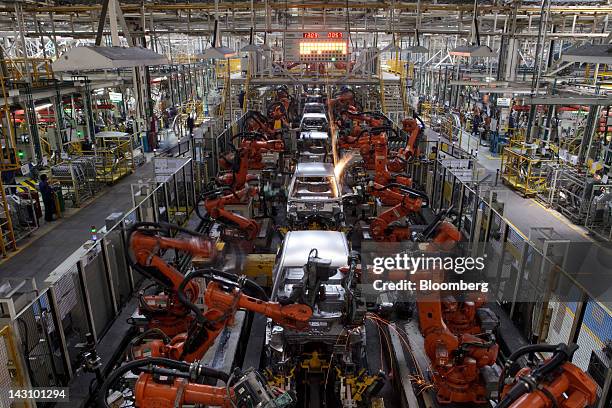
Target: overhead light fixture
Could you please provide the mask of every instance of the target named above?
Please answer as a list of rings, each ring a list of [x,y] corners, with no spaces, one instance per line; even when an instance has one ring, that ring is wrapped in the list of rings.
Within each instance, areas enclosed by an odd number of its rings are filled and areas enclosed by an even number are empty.
[[[427,54],[429,51],[429,49],[423,46],[417,45],[411,45],[413,46],[408,46],[405,50],[405,51],[416,54]]]
[[[415,31],[415,39],[416,43],[417,44],[408,46],[405,50],[408,52],[415,54],[426,54],[430,51],[429,50],[428,48],[420,45],[420,40],[418,30],[417,28]]]
[[[398,46],[396,45],[395,36],[395,34],[392,34],[392,42],[390,43],[381,50],[381,52],[386,52],[395,53],[400,52],[403,50]]]
[[[472,26],[472,32],[471,45],[459,46],[449,52],[450,55],[472,58],[477,57],[495,57],[496,55],[489,46],[481,45],[477,17],[478,13],[477,6],[477,1],[475,1],[474,6]]]
[[[389,44],[382,49],[382,52],[389,52],[393,53],[400,52],[403,50],[393,42]]]
[[[256,51],[260,49],[256,44],[255,46],[253,39],[254,39],[253,34],[253,29],[251,26],[250,33],[250,37],[249,44],[248,44],[240,49],[241,52],[252,52]]]
[[[471,58],[476,57],[495,57],[496,55],[490,47],[482,45],[467,45],[457,47],[449,52],[450,55],[457,56],[467,57]]]
[[[228,47],[222,46],[221,43],[221,39],[219,33],[218,24],[218,20],[215,20],[214,30],[213,35],[212,47],[206,50],[201,56],[202,59],[227,59],[232,57],[236,55],[236,52]]]
[[[582,63],[605,64],[612,65],[612,44],[598,44],[596,45],[589,44],[570,48],[563,53],[561,57],[561,62],[577,62]]]
[[[168,59],[163,55],[156,53],[149,49],[141,47],[113,47],[91,46],[77,46],[68,50],[52,63],[53,71],[59,72],[72,71],[80,71],[129,68],[148,66],[156,66],[165,65],[169,63]]]

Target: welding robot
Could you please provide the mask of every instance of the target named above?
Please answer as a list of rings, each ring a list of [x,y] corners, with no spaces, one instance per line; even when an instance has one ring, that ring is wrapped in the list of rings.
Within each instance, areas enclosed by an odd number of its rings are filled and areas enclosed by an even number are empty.
[[[595,404],[597,397],[597,384],[591,377],[571,362],[578,345],[574,344],[567,345],[536,344],[523,347],[515,352],[508,358],[499,381],[499,391],[502,397],[495,408],[586,408]],[[551,357],[539,362],[518,370],[514,376],[510,374],[518,359],[525,355],[536,353],[552,353]]]
[[[527,346],[518,350],[509,357],[500,376],[494,367],[499,351],[494,332],[498,325],[497,318],[492,319],[486,308],[477,309],[486,313],[478,315],[480,333],[471,333],[472,324],[470,318],[465,326],[456,326],[452,332],[445,321],[448,311],[444,310],[444,301],[440,299],[440,292],[434,291],[420,293],[417,298],[419,326],[424,337],[425,351],[432,364],[432,377],[438,403],[443,404],[465,403],[472,404],[487,404],[492,400],[500,400],[494,407],[499,408],[586,408],[596,401],[597,386],[593,380],[570,361],[578,346],[540,344]],[[517,360],[527,354],[552,353],[552,357],[534,365],[515,371]],[[443,271],[431,271],[428,278],[441,282],[445,277]],[[435,247],[435,243],[427,245],[429,253]],[[477,296],[471,298],[467,299],[481,299]],[[458,321],[466,323],[465,319]]]
[[[424,338],[424,344],[425,352],[431,363],[433,384],[436,391],[437,402],[441,404],[459,403],[474,404],[485,404],[495,396],[492,391],[497,383],[498,377],[494,367],[498,355],[499,347],[492,333],[482,333],[478,335],[466,334],[456,335],[449,330],[444,320],[439,291],[425,293],[421,291],[417,297],[417,304],[420,330]],[[442,282],[445,276],[443,271],[428,271],[430,279]],[[425,273],[418,271],[417,276]]]
[[[283,140],[267,140],[264,134],[256,132],[244,132],[236,135],[232,138],[232,143],[235,139],[240,138],[240,142],[238,152],[248,151],[246,155],[248,163],[248,170],[262,170],[265,166],[262,160],[262,152],[283,152],[285,147]],[[220,157],[219,162],[221,170],[230,170],[234,164],[237,152],[233,151]]]
[[[355,98],[356,95],[354,91],[347,87],[343,87],[340,91],[334,94],[332,98],[328,100],[328,111],[332,115],[332,119],[335,120],[339,117],[341,112],[349,109],[349,107],[353,107],[357,110],[362,110]]]
[[[152,295],[145,294],[146,289],[139,293],[139,303],[138,310],[147,320],[146,329],[155,329],[168,336],[173,336],[188,329],[193,319],[188,308],[179,301],[177,291],[184,278],[183,274],[163,259],[163,253],[167,250],[172,249],[208,259],[213,262],[219,257],[216,242],[201,234],[178,226],[164,223],[140,222],[131,226],[127,233],[128,249],[128,260],[133,269],[152,280],[158,286],[162,288],[162,292]],[[185,296],[193,302],[198,297],[200,288],[193,281],[185,290]],[[173,230],[188,234],[191,238],[172,238],[169,233]]]
[[[188,363],[162,358],[146,358],[125,363],[110,374],[99,389],[96,401],[96,408],[108,408],[125,403],[123,393],[115,392],[108,396],[109,393],[122,377],[130,372],[138,374],[133,392],[134,406],[138,408],[180,408],[186,406],[212,406],[226,408],[290,408],[296,401],[295,393],[283,392],[269,386],[261,375],[253,369],[243,371],[237,368],[230,374],[196,363]],[[225,386],[208,385],[212,381],[221,381]]]
[[[249,197],[257,197],[259,193],[258,188],[246,185],[241,190],[233,191],[228,188],[219,188],[202,192],[196,208],[196,213],[201,220],[208,221],[214,221],[225,227],[223,232],[224,234],[223,238],[227,240],[235,240],[245,242],[252,242],[258,235],[260,228],[259,224],[255,220],[226,209],[225,205],[237,204],[246,202]],[[207,213],[203,214],[200,207],[202,202]],[[228,227],[233,233],[229,234]]]
[[[219,164],[221,168],[228,168],[228,171],[220,175],[215,179],[215,183],[220,186],[227,187],[234,191],[238,191],[244,188],[250,182],[258,181],[258,176],[249,173],[249,164],[252,151],[250,147],[242,147],[236,148],[232,143],[228,143],[231,151],[228,155],[220,157]],[[230,154],[232,158],[230,163],[229,157]]]
[[[423,122],[417,117],[418,119],[408,118],[402,120],[402,132],[408,135],[406,141],[406,145],[392,152],[389,158],[387,165],[388,169],[393,172],[398,173],[406,171],[406,164],[415,158],[419,155],[418,145],[419,141],[419,137],[425,127]],[[420,121],[422,126],[420,128],[417,119]]]
[[[454,225],[444,219],[449,215],[450,209],[439,212],[429,225],[421,231],[413,226],[408,224],[405,218],[411,214],[418,214],[425,203],[429,201],[426,193],[412,188],[397,184],[381,185],[371,181],[367,189],[368,194],[384,201],[398,203],[370,221],[370,234],[375,241],[382,242],[395,242],[410,241],[425,242],[430,241],[441,244],[454,243],[461,240],[461,234]]]
[[[409,187],[413,184],[411,178],[397,174],[392,174],[389,165],[392,163],[399,163],[403,165],[403,169],[396,164],[392,167],[396,169],[400,168],[400,172],[405,170],[405,166],[406,160],[396,155],[389,155],[387,132],[392,132],[398,134],[396,130],[390,127],[378,127],[362,131],[358,138],[357,144],[361,155],[364,161],[366,169],[370,170],[374,170],[374,181],[379,184],[384,185],[391,183],[397,183]],[[392,202],[383,201],[385,204],[392,205]]]
[[[177,335],[172,338],[154,339],[140,345],[131,343],[130,354],[135,359],[150,357],[162,357],[189,362],[193,362],[201,359],[224,328],[233,323],[234,315],[238,309],[243,309],[264,315],[281,326],[290,329],[300,331],[308,328],[308,324],[313,312],[309,305],[299,303],[281,304],[269,301],[265,292],[259,285],[245,277],[239,277],[230,273],[212,269],[204,269],[194,271],[186,276],[181,283],[177,291],[178,297],[182,304],[186,305],[193,314],[194,319],[188,331]],[[204,313],[187,295],[185,290],[193,284],[195,278],[205,278],[208,282],[204,294],[204,302],[206,309]],[[258,298],[244,293],[245,288],[257,294]]]
[[[273,123],[270,127],[269,119],[260,112],[251,110],[246,113],[244,121],[245,125],[245,130],[248,132],[255,132],[264,134],[268,140],[275,140],[280,139],[282,130],[273,128]]]
[[[349,106],[347,109],[340,111],[336,123],[339,130],[338,147],[342,149],[354,149],[358,148],[357,143],[358,137],[363,131],[368,129],[382,127],[392,125],[387,117],[380,113],[374,112],[358,112],[354,106]]]

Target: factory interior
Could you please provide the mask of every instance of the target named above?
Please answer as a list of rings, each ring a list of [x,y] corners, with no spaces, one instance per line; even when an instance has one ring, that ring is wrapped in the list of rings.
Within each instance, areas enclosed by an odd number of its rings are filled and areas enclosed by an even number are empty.
[[[209,407],[240,408],[612,408],[612,0],[328,0],[169,0],[20,0],[0,3],[0,407],[151,408]]]

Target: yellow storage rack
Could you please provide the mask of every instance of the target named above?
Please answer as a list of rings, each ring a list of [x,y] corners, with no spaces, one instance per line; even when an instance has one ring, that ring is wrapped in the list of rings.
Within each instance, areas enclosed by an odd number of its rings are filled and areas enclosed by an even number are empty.
[[[503,182],[525,196],[531,196],[543,191],[547,188],[546,184],[547,174],[543,170],[544,164],[552,162],[554,160],[547,159],[529,154],[529,149],[525,144],[521,147],[511,147],[507,146],[503,148],[501,164],[501,178]]]
[[[96,160],[96,166],[97,180],[104,183],[111,184],[132,173],[135,167],[133,152],[133,143],[132,136],[121,132],[101,132],[96,135],[96,147],[95,151],[82,151],[83,156],[94,156]]]

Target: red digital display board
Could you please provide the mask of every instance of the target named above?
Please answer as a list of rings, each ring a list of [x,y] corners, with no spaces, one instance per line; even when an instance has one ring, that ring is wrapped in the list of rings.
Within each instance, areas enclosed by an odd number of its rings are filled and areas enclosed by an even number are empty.
[[[310,39],[317,39],[321,37],[321,34],[317,32],[304,32],[303,34],[303,38]],[[342,39],[343,37],[343,33],[341,32],[328,32],[327,34],[327,38],[332,39]]]

